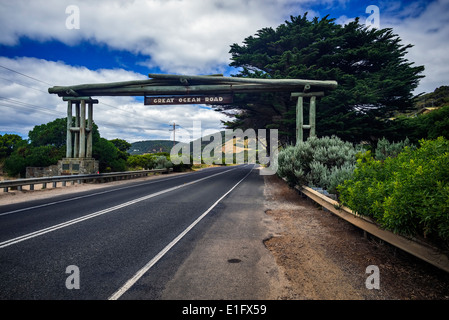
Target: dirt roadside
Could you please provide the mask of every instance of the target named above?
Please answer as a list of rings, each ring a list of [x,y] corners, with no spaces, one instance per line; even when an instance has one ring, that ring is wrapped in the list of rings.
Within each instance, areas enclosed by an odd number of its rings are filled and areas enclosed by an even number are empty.
[[[404,252],[376,239],[363,237],[362,231],[327,211],[323,210],[310,200],[301,197],[296,190],[289,188],[285,182],[276,176],[265,176],[265,187],[266,214],[274,219],[282,233],[265,241],[265,245],[275,257],[278,264],[283,270],[288,283],[281,292],[276,293],[276,299],[346,300],[358,299],[381,300],[449,300],[449,274],[438,269]],[[367,289],[365,283],[370,274],[365,271],[369,265],[376,265],[379,269],[380,289]]]

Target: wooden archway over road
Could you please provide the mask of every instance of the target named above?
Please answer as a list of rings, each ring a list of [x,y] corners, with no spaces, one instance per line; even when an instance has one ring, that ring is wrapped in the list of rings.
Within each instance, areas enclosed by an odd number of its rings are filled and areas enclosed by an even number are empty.
[[[92,147],[92,139],[89,139],[92,121],[92,105],[99,102],[91,96],[145,96],[145,104],[212,104],[229,103],[234,93],[290,92],[293,98],[297,98],[296,129],[297,142],[303,141],[303,129],[310,129],[310,135],[315,135],[315,121],[316,97],[324,95],[324,91],[336,88],[338,83],[333,80],[324,81],[301,79],[260,79],[233,77],[225,77],[221,75],[197,76],[157,74],[149,74],[150,79],[121,82],[73,85],[74,86],[56,86],[48,89],[49,93],[58,95],[68,102],[67,123],[67,158],[82,158],[91,156],[90,151]],[[310,97],[310,122],[307,126],[303,122],[303,97]],[[72,124],[72,104],[76,105],[75,128]],[[88,106],[87,129],[85,125],[86,117],[85,113],[86,105]],[[87,146],[84,144],[87,132]]]
[[[314,89],[324,90],[327,89],[333,89],[337,87],[337,82],[332,80],[328,81],[293,79],[258,79],[234,77],[223,77],[222,75],[200,76],[177,75],[155,74],[149,74],[150,79],[121,82],[90,84],[85,84],[70,86],[56,86],[48,89],[49,93],[57,94],[61,97],[104,96],[138,96],[161,95],[215,94],[224,93],[249,93],[269,91],[310,92]]]

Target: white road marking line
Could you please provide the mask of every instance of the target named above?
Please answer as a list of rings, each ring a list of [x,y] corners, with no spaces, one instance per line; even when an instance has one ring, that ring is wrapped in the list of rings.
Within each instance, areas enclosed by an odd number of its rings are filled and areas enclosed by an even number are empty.
[[[246,175],[221,197],[188,227],[173,240],[143,267],[132,277],[120,288],[112,295],[107,300],[117,300],[127,291],[147,272],[175,245],[197,224],[214,208],[217,204],[231,192],[251,173],[255,166],[254,164],[250,171]]]
[[[232,169],[217,173],[209,176],[167,189],[158,192],[133,200],[129,201],[119,205],[112,207],[96,212],[62,223],[49,227],[30,233],[8,240],[0,242],[0,249],[4,248],[17,243],[42,235],[80,222],[114,211],[137,203],[172,191],[185,187],[190,185],[213,177],[219,175],[238,169],[238,167]]]

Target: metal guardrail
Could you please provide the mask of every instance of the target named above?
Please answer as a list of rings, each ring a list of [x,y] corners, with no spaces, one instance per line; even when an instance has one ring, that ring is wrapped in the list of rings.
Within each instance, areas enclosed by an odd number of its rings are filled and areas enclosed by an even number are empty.
[[[406,252],[415,256],[420,259],[429,263],[444,271],[449,272],[449,258],[445,253],[429,244],[419,242],[380,228],[372,221],[368,218],[362,216],[355,213],[350,209],[340,205],[340,203],[330,198],[311,188],[304,186],[295,186],[296,189],[309,198],[339,217],[345,220],[364,231]]]
[[[30,190],[34,190],[34,186],[41,184],[43,188],[46,188],[48,183],[52,183],[54,188],[57,187],[57,183],[62,183],[62,186],[66,186],[67,182],[75,183],[83,183],[87,181],[92,181],[104,182],[137,178],[146,176],[150,173],[167,173],[173,171],[173,168],[168,169],[160,169],[146,170],[122,172],[97,174],[77,175],[67,175],[47,177],[10,180],[5,180],[0,182],[0,188],[3,188],[3,192],[8,192],[10,187],[11,188],[17,187],[17,190],[21,191],[23,186],[30,185]]]

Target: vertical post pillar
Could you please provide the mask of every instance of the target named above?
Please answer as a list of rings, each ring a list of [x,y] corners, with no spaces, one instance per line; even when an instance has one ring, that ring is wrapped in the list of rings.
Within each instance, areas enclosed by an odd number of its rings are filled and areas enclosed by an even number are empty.
[[[98,103],[98,100],[94,100],[90,97],[83,97],[78,96],[74,97],[63,97],[64,101],[68,101],[67,112],[67,134],[66,141],[67,145],[66,158],[61,160],[58,163],[58,169],[60,170],[60,174],[73,174],[96,173],[99,169],[99,162],[92,158],[93,130],[93,104]],[[73,108],[75,105],[75,115],[73,115]]]
[[[303,98],[302,96],[298,96],[298,98],[296,108],[296,144],[298,144],[303,141]]]
[[[79,157],[81,158],[85,158],[86,156],[86,102],[85,100],[81,100],[80,116],[80,120],[79,141]]]
[[[310,129],[309,136],[316,136],[316,98],[324,96],[324,92],[295,92],[291,94],[291,97],[297,97],[298,101],[297,100],[296,113],[296,145],[303,141],[304,136],[303,129]],[[309,124],[307,125],[304,124],[303,111],[304,97],[310,97],[309,112]]]
[[[309,135],[312,136],[316,136],[316,96],[311,96],[310,98],[309,117],[310,131]]]
[[[88,158],[92,158],[92,148],[93,128],[93,102],[89,102],[88,105],[88,112],[87,131],[88,129],[87,136],[87,144],[86,157]]]
[[[74,158],[79,158],[79,136],[79,130],[78,130],[76,131],[75,132],[74,151]],[[80,101],[76,102],[75,112],[76,114],[75,123],[75,127],[79,129],[80,127]]]
[[[72,101],[70,100],[68,101],[67,112],[67,124],[66,143],[66,158],[70,158],[73,156],[72,143],[72,133],[71,129],[72,125]]]

